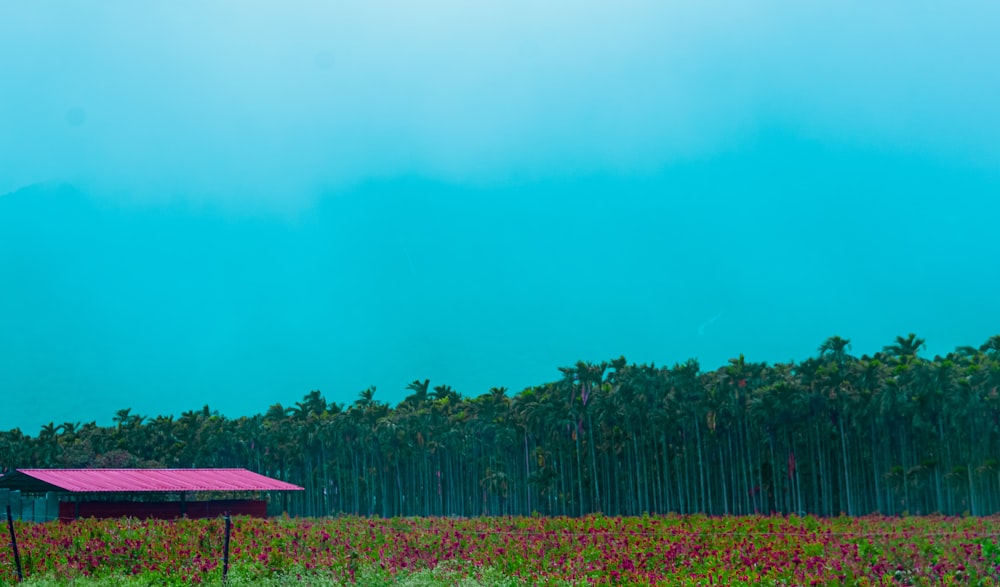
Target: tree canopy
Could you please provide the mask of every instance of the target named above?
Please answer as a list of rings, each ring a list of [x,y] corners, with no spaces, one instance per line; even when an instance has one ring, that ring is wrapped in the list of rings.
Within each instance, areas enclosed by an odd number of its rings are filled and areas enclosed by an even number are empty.
[[[981,515],[1000,512],[1000,336],[929,360],[919,356],[925,341],[910,333],[872,356],[851,356],[850,341],[835,335],[819,345],[816,356],[797,363],[751,363],[741,356],[710,372],[693,360],[667,367],[629,363],[624,357],[600,363],[581,362],[559,369],[560,378],[509,395],[503,387],[467,398],[449,386],[418,379],[406,387],[411,393],[395,407],[376,399],[375,388],[364,389],[349,406],[329,401],[316,389],[291,406],[273,405],[263,414],[229,419],[207,407],[174,416],[143,417],[126,408],[117,412],[110,427],[78,422],[48,423],[33,438],[16,429],[0,433],[0,464],[4,469],[46,467],[245,467],[306,487],[285,504],[291,515],[490,515],[525,514],[580,515],[595,512],[618,515],[664,512],[721,514],[800,513],[827,515],[962,513]]]

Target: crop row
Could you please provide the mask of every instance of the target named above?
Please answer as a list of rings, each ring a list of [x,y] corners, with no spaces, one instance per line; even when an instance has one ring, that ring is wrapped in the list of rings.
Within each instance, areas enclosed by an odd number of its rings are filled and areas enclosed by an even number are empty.
[[[468,570],[491,569],[533,584],[564,582],[587,584],[968,584],[992,584],[1000,578],[1000,548],[997,543],[998,518],[818,518],[674,516],[627,518],[592,516],[584,518],[345,518],[305,520],[236,518],[233,528],[230,557],[234,567],[263,578],[287,573],[322,571],[349,582],[360,569],[376,568],[389,574],[410,573],[445,565]],[[26,576],[52,576],[67,579],[128,574],[162,579],[163,583],[201,583],[222,573],[223,520],[144,521],[120,519],[38,524],[20,523],[15,526]],[[7,533],[0,540],[0,582],[14,579],[14,564]]]

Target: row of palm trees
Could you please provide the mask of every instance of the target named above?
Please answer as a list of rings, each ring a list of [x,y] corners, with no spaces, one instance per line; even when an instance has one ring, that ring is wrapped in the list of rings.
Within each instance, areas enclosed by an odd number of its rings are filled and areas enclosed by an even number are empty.
[[[375,388],[365,389],[350,406],[329,402],[316,390],[289,408],[276,403],[265,414],[229,419],[208,408],[150,419],[120,409],[111,427],[75,423],[47,424],[32,438],[17,429],[0,433],[0,465],[7,469],[30,467],[246,467],[306,487],[283,503],[289,514],[314,516],[347,513],[366,515],[582,515],[592,512],[620,515],[667,512],[731,515],[778,512],[829,515],[964,513],[982,515],[1000,512],[1000,335],[977,348],[963,347],[931,361],[917,356],[925,341],[910,334],[872,356],[852,357],[848,340],[835,336],[822,343],[815,358],[771,365],[748,362],[742,356],[713,371],[703,371],[694,359],[671,367],[630,364],[624,359],[560,368],[560,379],[510,395],[502,387],[467,399],[448,386],[417,380],[408,386],[409,395],[395,407],[375,399]]]

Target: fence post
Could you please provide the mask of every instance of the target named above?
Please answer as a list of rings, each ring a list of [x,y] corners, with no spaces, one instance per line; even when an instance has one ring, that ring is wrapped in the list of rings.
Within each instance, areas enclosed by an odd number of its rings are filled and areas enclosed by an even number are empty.
[[[23,582],[23,575],[19,553],[14,529],[11,505],[6,505],[6,514],[8,526],[14,557],[17,574],[18,578],[18,582]]]
[[[231,526],[232,526],[230,513],[226,511],[225,518],[224,551],[223,556],[223,564],[222,577],[224,584],[227,580],[228,571],[229,565],[229,554],[230,546]]]

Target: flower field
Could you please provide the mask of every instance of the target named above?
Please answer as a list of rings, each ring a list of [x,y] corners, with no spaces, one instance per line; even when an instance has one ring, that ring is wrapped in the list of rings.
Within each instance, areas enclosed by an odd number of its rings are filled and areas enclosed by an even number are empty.
[[[999,584],[1000,550],[997,540],[998,518],[886,517],[819,519],[815,518],[674,516],[629,518],[594,516],[583,518],[452,518],[376,519],[354,517],[304,520],[234,518],[231,548],[232,575],[260,579],[324,577],[329,583],[368,583],[373,576],[386,584],[445,569],[451,578],[501,577],[513,584],[811,585],[906,585]],[[223,520],[142,521],[123,519],[39,524],[15,523],[25,576],[31,584],[65,584],[82,579],[133,576],[145,584],[219,583],[222,569]],[[0,583],[17,580],[7,531],[0,539]]]

